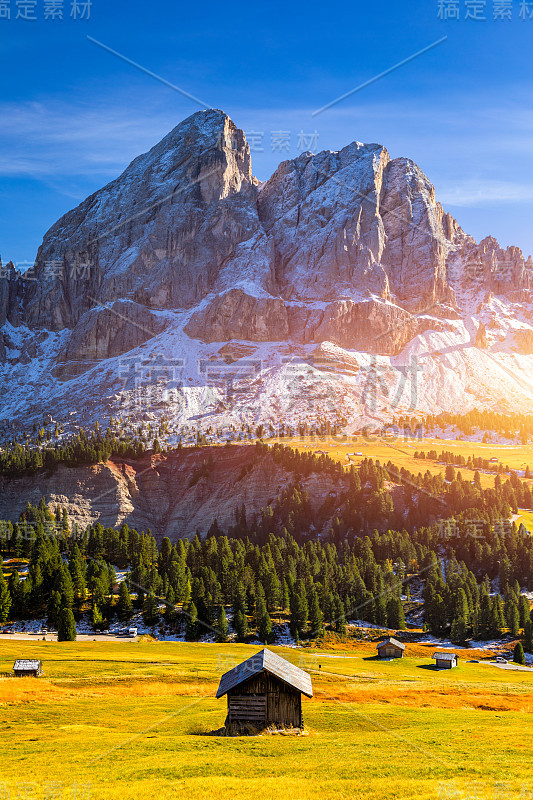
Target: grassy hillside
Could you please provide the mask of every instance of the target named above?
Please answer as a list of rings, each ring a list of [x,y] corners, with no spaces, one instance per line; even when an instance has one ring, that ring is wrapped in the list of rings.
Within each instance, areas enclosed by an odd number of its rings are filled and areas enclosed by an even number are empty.
[[[447,451],[464,456],[465,460],[470,456],[486,459],[497,458],[499,462],[513,470],[522,471],[528,464],[533,475],[533,445],[513,445],[491,444],[429,438],[405,440],[401,437],[386,439],[377,437],[357,437],[356,441],[336,442],[331,438],[305,438],[299,437],[268,440],[269,443],[277,442],[304,452],[324,451],[332,458],[348,465],[350,461],[357,466],[364,458],[372,458],[384,463],[390,460],[398,467],[403,467],[415,473],[428,471],[432,474],[444,473],[445,465],[428,459],[414,459],[415,452]],[[493,487],[495,474],[480,472],[481,483],[484,488]],[[460,470],[465,480],[472,480],[475,472],[465,466],[455,467]]]
[[[90,783],[90,798],[171,798],[268,798],[289,795],[293,798],[385,798],[393,791],[396,798],[528,798],[533,776],[530,714],[533,710],[533,673],[501,670],[491,665],[461,663],[457,670],[436,673],[431,667],[431,648],[415,645],[403,661],[379,662],[371,645],[347,653],[276,650],[284,657],[313,672],[315,698],[304,701],[304,716],[310,735],[231,738],[204,735],[224,724],[225,702],[214,697],[220,674],[258,649],[250,646],[140,642],[69,644],[38,642],[0,642],[0,672],[9,671],[16,657],[41,657],[46,675],[41,679],[0,679],[2,781],[14,797],[21,784],[33,786],[33,797],[45,797],[52,781],[61,786],[61,797],[85,796]]]

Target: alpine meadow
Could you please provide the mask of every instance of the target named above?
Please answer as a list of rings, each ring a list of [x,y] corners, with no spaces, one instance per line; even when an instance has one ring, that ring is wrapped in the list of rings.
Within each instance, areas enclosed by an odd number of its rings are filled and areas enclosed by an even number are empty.
[[[533,800],[533,294],[533,167],[530,60],[533,31],[533,3],[526,0],[415,0],[410,4],[258,4],[235,8],[218,4],[85,0],[0,0],[0,530],[0,800],[268,800],[286,795],[298,800]]]

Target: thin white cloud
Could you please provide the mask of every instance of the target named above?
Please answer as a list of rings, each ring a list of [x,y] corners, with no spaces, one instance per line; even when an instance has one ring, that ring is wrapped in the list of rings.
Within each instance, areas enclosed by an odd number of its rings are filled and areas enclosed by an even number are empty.
[[[453,185],[483,173],[479,166],[490,165],[493,180],[505,184],[508,163],[519,151],[526,160],[521,167],[533,166],[533,115],[522,108],[496,108],[481,103],[465,115],[462,99],[454,103],[450,98],[431,107],[417,103],[368,104],[330,110],[317,121],[311,117],[311,108],[231,108],[235,123],[246,131],[254,130],[264,132],[264,153],[252,153],[254,165],[265,180],[281,160],[298,156],[295,145],[299,131],[311,132],[318,129],[318,149],[339,149],[354,140],[383,143],[394,156],[410,156],[427,172],[429,179],[444,185],[438,173],[447,171],[444,191],[449,194]],[[0,103],[0,175],[32,177],[85,176],[114,177],[136,156],[147,150],[194,110],[188,105],[172,111],[166,106],[155,107],[148,97],[136,97],[129,106],[123,96],[119,102],[112,95],[99,98],[95,106],[85,102],[67,104],[55,102]],[[291,131],[292,145],[290,152],[271,152],[269,138],[270,132],[283,129]],[[463,190],[460,194],[476,196],[475,192]]]
[[[62,176],[86,176],[111,177],[117,175],[129,161],[154,144],[180,120],[167,113],[155,116],[138,114],[135,109],[117,107],[112,104],[93,108],[37,103],[11,104],[3,102],[0,106],[0,175],[7,177],[32,177],[38,179]]]
[[[439,201],[445,205],[461,207],[476,207],[493,204],[528,202],[533,200],[533,184],[529,183],[523,184],[510,182],[482,180],[478,181],[466,181],[462,183],[457,183],[452,186],[440,186],[438,194]]]
[[[231,108],[235,123],[246,131],[255,130],[264,132],[264,153],[252,153],[254,170],[263,180],[268,178],[281,160],[298,156],[295,145],[299,131],[311,132],[318,128],[318,149],[339,149],[354,140],[382,142],[393,156],[408,156],[417,162],[436,186],[437,198],[446,206],[475,207],[533,201],[533,181],[527,182],[527,175],[533,175],[533,114],[516,104],[501,109],[480,100],[465,116],[462,98],[448,99],[432,106],[411,103],[354,105],[350,108],[331,109],[316,121],[311,118],[311,109],[257,108]],[[138,97],[130,106],[123,96],[120,103],[110,95],[91,105],[86,101],[68,104],[57,102],[0,103],[0,176],[34,178],[77,200],[83,199],[87,179],[97,186],[117,176],[131,160],[151,147],[193,110],[188,106],[171,111],[167,106],[155,107],[148,97]],[[292,139],[291,152],[272,152],[269,140],[270,131],[290,129]],[[516,174],[517,153],[520,157],[520,181],[508,180]]]

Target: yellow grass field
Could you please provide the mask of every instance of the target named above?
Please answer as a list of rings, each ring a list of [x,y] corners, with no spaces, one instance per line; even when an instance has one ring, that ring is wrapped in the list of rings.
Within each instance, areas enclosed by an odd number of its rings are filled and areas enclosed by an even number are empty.
[[[268,440],[269,445],[276,442],[306,452],[322,451],[347,466],[351,462],[357,465],[365,458],[372,458],[383,463],[390,461],[415,473],[429,471],[434,475],[444,471],[445,466],[434,461],[415,459],[414,455],[417,450],[427,453],[432,450],[441,451],[449,451],[465,457],[473,456],[485,459],[497,458],[499,462],[513,470],[524,470],[528,464],[533,475],[533,445],[512,445],[488,444],[430,438],[418,439],[412,438],[407,440],[402,437],[390,438],[354,436],[347,437],[347,441],[342,441],[342,436],[325,438],[314,437],[310,438],[298,437]],[[486,487],[493,486],[495,473],[480,472],[482,485]],[[465,479],[473,479],[474,472],[464,467],[459,467]]]
[[[378,800],[393,795],[401,800],[416,798],[533,798],[533,672],[503,670],[485,663],[474,664],[462,659],[456,670],[439,672],[431,667],[432,646],[407,646],[407,657],[399,661],[379,662],[370,643],[345,652],[273,648],[281,655],[312,673],[315,697],[303,702],[307,736],[267,735],[234,738],[206,735],[224,725],[225,701],[214,698],[220,674],[260,649],[245,645],[187,644],[149,641],[113,643],[0,642],[0,671],[9,672],[16,657],[42,658],[45,677],[41,679],[0,678],[1,759],[0,792],[1,798],[120,798],[126,800],[181,798],[221,798],[265,800],[276,797]]]

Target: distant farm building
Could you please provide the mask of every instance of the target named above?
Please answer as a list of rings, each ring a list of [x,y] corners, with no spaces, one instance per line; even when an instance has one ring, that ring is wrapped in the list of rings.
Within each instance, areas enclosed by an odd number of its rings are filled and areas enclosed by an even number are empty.
[[[42,673],[42,662],[39,660],[17,660],[14,665],[13,670],[14,677],[39,677]]]
[[[436,662],[436,667],[439,669],[450,669],[458,665],[458,656],[454,653],[445,653],[435,652],[432,657]]]
[[[245,729],[249,726],[260,730],[272,725],[278,727],[303,728],[303,720],[301,695],[312,697],[313,693],[310,675],[266,648],[222,675],[216,697],[227,695],[227,708],[226,727]]]
[[[406,645],[391,637],[377,644],[378,657],[383,658],[402,658]]]

